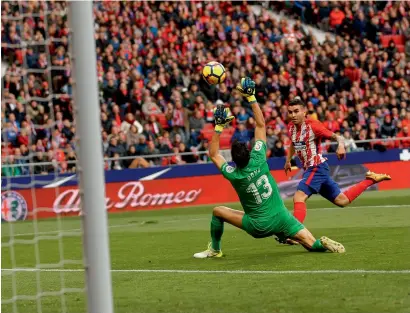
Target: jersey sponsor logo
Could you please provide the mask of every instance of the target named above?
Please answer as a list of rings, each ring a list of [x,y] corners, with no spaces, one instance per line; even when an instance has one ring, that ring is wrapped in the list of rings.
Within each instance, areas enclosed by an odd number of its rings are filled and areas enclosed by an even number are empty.
[[[255,143],[255,148],[253,148],[257,151],[260,151],[262,148],[262,142],[259,141]]]
[[[306,142],[302,141],[298,141],[300,142],[293,142],[294,147],[296,151],[306,150],[307,146],[306,147]]]
[[[1,214],[1,219],[3,223],[3,221],[12,222],[20,220],[25,220],[27,216],[28,210],[27,203],[23,196],[18,193],[14,191],[7,191],[2,193],[1,198],[2,203]]]
[[[235,169],[234,167],[228,165],[225,169],[227,173],[233,173]]]

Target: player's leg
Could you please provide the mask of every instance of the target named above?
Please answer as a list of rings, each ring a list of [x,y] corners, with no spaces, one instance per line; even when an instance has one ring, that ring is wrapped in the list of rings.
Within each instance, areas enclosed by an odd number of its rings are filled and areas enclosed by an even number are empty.
[[[307,190],[309,194],[307,194],[298,187],[298,189],[295,193],[293,198],[294,208],[293,214],[297,220],[298,220],[302,223],[303,223],[306,217],[307,213],[307,209],[306,202],[309,197],[312,193],[310,190]]]
[[[327,166],[321,164],[320,166],[311,167],[305,171],[302,179],[298,185],[297,190],[293,198],[294,205],[294,209],[293,214],[297,220],[303,223],[305,219],[307,212],[306,201],[312,194],[316,194],[320,190],[322,182],[326,180],[327,176],[325,175],[327,174],[326,170]]]
[[[321,237],[319,241],[312,235],[308,229],[293,216],[289,212],[285,212],[280,215],[281,227],[276,230],[281,233],[286,237],[296,241],[305,247],[308,251],[317,252],[323,252],[328,250],[334,252],[341,253],[345,252],[343,245],[330,239],[326,237]]]
[[[234,210],[224,206],[218,206],[213,209],[213,213],[211,223],[211,228],[212,248],[217,251],[221,250],[220,249],[220,245],[221,239],[224,229],[224,221],[238,228],[242,229],[242,220],[244,215],[243,211]]]
[[[374,184],[378,183],[385,180],[389,180],[392,178],[386,174],[379,174],[371,172],[367,172],[364,180],[349,188],[349,189],[342,193],[339,187],[336,182],[329,177],[328,181],[323,185],[320,191],[321,195],[333,203],[340,207],[344,207],[347,206],[360,195],[368,188]]]
[[[294,235],[292,238],[297,241],[309,251],[314,252],[322,252],[329,251],[335,253],[344,253],[345,249],[343,245],[327,237],[323,236],[319,239],[315,238],[308,229],[304,228]]]
[[[357,184],[351,187],[347,190],[344,193],[343,202],[339,202],[341,201],[339,199],[337,203],[334,203],[338,205],[341,204],[345,204],[344,207],[352,202],[369,187],[385,180],[391,180],[391,179],[390,175],[384,174],[380,174],[368,171],[364,180]],[[348,201],[347,205],[346,203],[346,198]]]
[[[208,246],[208,250],[194,254],[195,258],[221,257],[222,257],[221,244],[221,240],[224,230],[224,221],[243,230],[242,221],[244,215],[243,211],[234,210],[224,206],[218,206],[213,209],[213,211],[210,228],[211,236],[211,242]]]

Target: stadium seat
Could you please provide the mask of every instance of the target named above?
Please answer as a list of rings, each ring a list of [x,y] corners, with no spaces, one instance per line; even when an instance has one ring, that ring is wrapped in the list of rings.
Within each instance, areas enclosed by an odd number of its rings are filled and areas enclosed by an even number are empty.
[[[403,35],[395,35],[391,36],[391,38],[395,43],[397,46],[402,45],[406,44],[405,43],[405,39]]]
[[[232,135],[228,134],[225,134],[220,137],[220,149],[222,150],[226,149],[230,149],[231,145],[231,139]]]
[[[157,114],[153,115],[155,116],[157,120],[160,124],[162,128],[166,129],[169,128],[168,122],[165,116],[165,114]]]
[[[405,52],[405,46],[403,45],[397,45],[396,48],[397,46],[397,51],[401,53]]]
[[[201,130],[206,131],[212,131],[214,129],[214,125],[211,123],[206,123],[203,129]]]
[[[380,38],[381,45],[386,48],[387,47],[388,47],[391,40],[393,40],[395,44],[398,48],[398,51],[400,46],[404,46],[405,42],[405,39],[403,35],[382,35]],[[404,52],[404,49],[403,50]]]

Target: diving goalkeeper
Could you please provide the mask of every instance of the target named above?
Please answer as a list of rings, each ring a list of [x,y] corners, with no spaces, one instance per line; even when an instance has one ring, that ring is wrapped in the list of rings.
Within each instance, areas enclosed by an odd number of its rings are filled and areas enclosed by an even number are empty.
[[[205,251],[194,254],[194,258],[203,258],[222,257],[221,242],[225,222],[242,229],[255,238],[263,238],[275,235],[279,237],[291,238],[305,247],[308,251],[319,252],[329,251],[337,253],[345,252],[343,245],[326,237],[322,237],[318,240],[287,210],[280,196],[277,185],[270,172],[266,159],[266,134],[264,117],[255,97],[255,82],[247,77],[241,79],[241,83],[236,87],[246,99],[252,108],[256,122],[255,135],[255,144],[252,150],[248,149],[247,145],[236,141],[232,145],[231,149],[232,159],[237,167],[231,167],[219,153],[219,145],[220,135],[225,127],[235,118],[229,115],[229,109],[221,105],[217,106],[215,113],[215,129],[209,149],[210,158],[222,173],[225,178],[229,180],[236,191],[245,212],[223,206],[218,206],[214,208],[210,227],[212,240]]]

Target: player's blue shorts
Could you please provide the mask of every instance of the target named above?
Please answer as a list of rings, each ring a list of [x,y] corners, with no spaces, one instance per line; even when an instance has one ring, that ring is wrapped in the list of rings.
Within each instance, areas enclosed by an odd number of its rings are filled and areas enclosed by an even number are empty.
[[[333,202],[336,197],[342,192],[336,182],[330,177],[330,170],[326,161],[317,166],[313,166],[308,168],[304,173],[303,178],[300,182],[297,189],[302,191],[310,197],[313,194],[319,194],[330,201]]]

